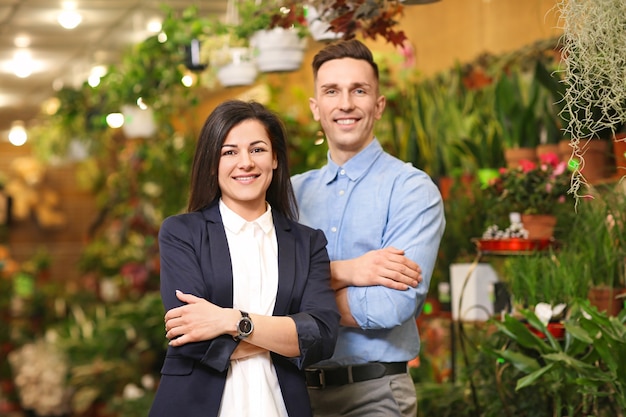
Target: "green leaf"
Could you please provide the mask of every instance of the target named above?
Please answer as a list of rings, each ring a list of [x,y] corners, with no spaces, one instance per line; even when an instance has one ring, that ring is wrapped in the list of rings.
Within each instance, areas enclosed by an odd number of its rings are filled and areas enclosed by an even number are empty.
[[[516,386],[516,391],[528,386],[531,386],[545,374],[553,368],[554,364],[550,364],[543,367],[518,380]]]
[[[507,349],[499,350],[491,351],[491,353],[511,363],[514,367],[523,372],[527,373],[531,373],[536,371],[540,369],[541,367],[538,361],[527,355],[522,353]]]
[[[591,336],[585,329],[578,325],[574,323],[570,322],[564,322],[565,329],[571,336],[583,342],[590,344],[594,341]]]

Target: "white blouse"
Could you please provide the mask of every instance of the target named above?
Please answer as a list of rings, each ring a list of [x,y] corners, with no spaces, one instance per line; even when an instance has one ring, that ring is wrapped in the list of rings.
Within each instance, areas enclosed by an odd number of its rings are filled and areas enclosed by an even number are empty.
[[[233,308],[256,314],[272,315],[275,303],[278,286],[278,245],[270,205],[265,213],[253,222],[248,222],[232,211],[220,199],[220,211],[225,228],[230,252],[233,272]],[[237,360],[231,360],[221,404],[219,417],[248,417],[269,416],[284,417],[288,416],[276,374],[269,352]]]

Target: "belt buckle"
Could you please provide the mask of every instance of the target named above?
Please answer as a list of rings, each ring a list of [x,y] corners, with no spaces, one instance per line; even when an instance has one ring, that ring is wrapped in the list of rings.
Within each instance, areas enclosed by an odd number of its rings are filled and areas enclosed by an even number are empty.
[[[317,376],[319,383],[319,385],[313,386],[309,386],[309,388],[314,389],[322,389],[326,388],[326,382],[325,373],[323,369],[318,368],[316,369],[309,370],[306,372],[314,372]]]

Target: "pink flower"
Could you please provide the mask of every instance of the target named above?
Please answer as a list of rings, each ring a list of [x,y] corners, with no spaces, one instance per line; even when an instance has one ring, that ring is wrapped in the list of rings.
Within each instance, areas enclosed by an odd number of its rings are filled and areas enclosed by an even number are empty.
[[[553,177],[554,176],[558,176],[564,173],[567,167],[567,163],[561,161],[558,164],[554,165]]]

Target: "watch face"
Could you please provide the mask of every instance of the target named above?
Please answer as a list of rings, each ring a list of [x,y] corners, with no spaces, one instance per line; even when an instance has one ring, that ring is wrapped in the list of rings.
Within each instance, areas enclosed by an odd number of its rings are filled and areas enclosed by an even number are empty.
[[[251,332],[253,328],[251,320],[249,318],[243,317],[239,322],[239,333],[243,335],[249,335]]]

